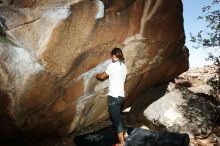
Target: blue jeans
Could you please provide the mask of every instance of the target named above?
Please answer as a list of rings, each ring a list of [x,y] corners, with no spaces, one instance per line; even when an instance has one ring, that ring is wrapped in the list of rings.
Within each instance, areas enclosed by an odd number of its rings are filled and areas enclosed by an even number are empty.
[[[123,121],[121,113],[122,106],[123,106],[124,99],[125,98],[120,96],[116,98],[111,96],[108,96],[108,108],[111,120],[112,120],[113,125],[115,128],[118,134],[120,132],[124,132],[126,131]]]

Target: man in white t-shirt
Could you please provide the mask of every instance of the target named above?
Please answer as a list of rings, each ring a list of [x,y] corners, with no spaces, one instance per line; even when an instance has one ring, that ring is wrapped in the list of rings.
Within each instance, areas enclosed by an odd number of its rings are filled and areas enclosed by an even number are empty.
[[[121,114],[121,110],[122,108],[125,95],[124,86],[125,81],[127,73],[127,71],[126,67],[124,63],[124,57],[121,49],[119,48],[114,48],[111,52],[112,63],[109,65],[105,71],[105,72],[94,75],[96,78],[100,79],[104,79],[108,77],[109,77],[110,83],[109,82],[108,102],[108,107],[111,119],[115,128],[116,129],[119,142],[119,146],[124,146],[125,142],[124,140],[127,134],[122,118]]]

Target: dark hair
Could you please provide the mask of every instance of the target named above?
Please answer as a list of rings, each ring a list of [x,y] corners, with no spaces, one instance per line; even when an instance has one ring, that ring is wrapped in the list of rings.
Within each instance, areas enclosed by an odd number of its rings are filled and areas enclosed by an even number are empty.
[[[125,58],[124,57],[121,49],[119,48],[113,48],[113,50],[111,52],[111,56],[115,55],[118,59],[119,57],[119,61],[124,63]]]

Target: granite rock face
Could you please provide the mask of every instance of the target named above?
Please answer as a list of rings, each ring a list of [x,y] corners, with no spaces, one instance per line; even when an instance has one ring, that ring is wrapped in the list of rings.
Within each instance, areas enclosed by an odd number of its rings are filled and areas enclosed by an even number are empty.
[[[182,3],[180,0],[125,0],[119,1],[113,0],[95,0],[91,1],[83,0],[63,0],[59,1],[51,0],[3,0],[0,4],[0,105],[0,137],[12,137],[21,133],[31,135],[46,136],[66,134],[74,130],[84,127],[108,117],[108,113],[106,103],[106,97],[108,81],[100,82],[93,78],[93,74],[104,71],[110,61],[109,57],[109,53],[113,47],[121,47],[124,53],[128,70],[128,75],[126,83],[126,106],[130,106],[136,100],[136,96],[153,86],[162,82],[172,79],[188,69],[188,50],[184,46],[185,37],[183,28]]]

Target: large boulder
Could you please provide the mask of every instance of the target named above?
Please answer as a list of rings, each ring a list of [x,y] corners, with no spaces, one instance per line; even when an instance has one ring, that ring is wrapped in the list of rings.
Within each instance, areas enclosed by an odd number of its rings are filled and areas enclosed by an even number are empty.
[[[90,1],[84,0],[78,0],[74,1],[64,0],[59,1],[53,0],[4,0],[0,5],[1,34],[0,39],[0,124],[0,137],[12,137],[21,133],[25,134],[43,136],[66,134],[108,117],[106,102],[106,97],[108,81],[100,82],[93,78],[93,74],[99,72],[104,71],[109,62],[109,53],[113,47],[121,47],[125,55],[128,71],[128,75],[126,83],[126,93],[127,95],[126,106],[130,106],[136,100],[136,96],[153,86],[162,82],[172,79],[188,69],[188,50],[184,46],[185,37],[183,28],[182,5],[181,0],[125,0],[119,1],[113,0],[94,0]]]
[[[137,100],[134,101],[131,107],[131,111],[128,115],[127,121],[133,124],[139,125],[143,125],[147,126],[151,129],[162,131],[166,131],[182,133],[187,133],[190,135],[192,143],[201,143],[201,138],[203,141],[201,145],[219,144],[219,136],[220,110],[219,101],[217,97],[219,96],[219,92],[213,89],[214,88],[206,83],[214,77],[217,78],[218,74],[218,66],[212,65],[199,68],[191,68],[173,80],[153,87],[149,89],[144,93],[137,96]]]
[[[193,138],[195,136],[200,138],[204,137],[205,138],[209,136],[212,131],[213,126],[215,120],[217,116],[217,110],[216,106],[206,99],[193,94],[188,89],[180,88],[175,87],[176,84],[170,83],[166,94],[158,100],[151,104],[145,109],[144,114],[147,119],[152,127],[153,128],[157,128],[158,126],[166,128],[166,130],[176,132],[182,132],[190,134]]]

